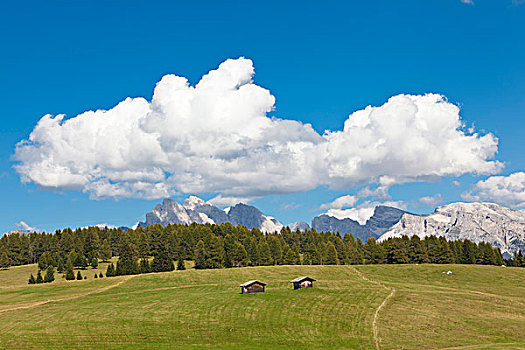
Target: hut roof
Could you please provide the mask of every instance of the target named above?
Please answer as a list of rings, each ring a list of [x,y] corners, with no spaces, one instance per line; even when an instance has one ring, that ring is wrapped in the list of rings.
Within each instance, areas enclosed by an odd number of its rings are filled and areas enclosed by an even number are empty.
[[[290,283],[299,283],[305,281],[312,281],[310,282],[316,281],[315,279],[305,276],[300,276],[302,277],[298,277],[290,281]]]
[[[252,280],[247,282],[246,282],[240,285],[240,287],[247,287],[253,284],[257,283],[264,286],[267,284],[256,280]]]

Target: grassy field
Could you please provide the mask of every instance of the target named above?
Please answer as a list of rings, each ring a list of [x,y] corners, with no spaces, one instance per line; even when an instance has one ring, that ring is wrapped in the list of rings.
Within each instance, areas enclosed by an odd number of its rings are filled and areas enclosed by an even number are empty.
[[[199,270],[97,279],[92,276],[100,270],[86,270],[88,280],[67,282],[58,275],[55,283],[39,285],[27,285],[28,275],[37,271],[35,265],[0,270],[0,349],[26,348],[53,349],[87,348],[94,349],[154,348],[223,349],[284,349],[301,348],[316,349],[420,349],[525,349],[525,269],[485,266],[427,265],[309,266],[289,266],[207,270]],[[240,295],[238,284],[252,279],[268,282],[267,293]],[[308,275],[318,280],[313,288],[294,291],[288,281],[300,275]],[[453,275],[442,274],[450,269]],[[105,271],[105,263],[99,268]]]

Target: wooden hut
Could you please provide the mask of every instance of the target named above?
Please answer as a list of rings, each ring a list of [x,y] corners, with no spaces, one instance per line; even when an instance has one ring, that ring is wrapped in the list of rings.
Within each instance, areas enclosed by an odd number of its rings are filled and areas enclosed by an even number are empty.
[[[313,282],[317,280],[314,279],[306,276],[301,276],[303,277],[298,277],[295,279],[290,281],[290,283],[293,283],[294,289],[294,290],[302,288],[306,288],[313,287]]]
[[[265,292],[265,288],[266,284],[262,282],[256,280],[252,280],[244,283],[240,285],[241,289],[241,294],[252,293],[261,293]]]

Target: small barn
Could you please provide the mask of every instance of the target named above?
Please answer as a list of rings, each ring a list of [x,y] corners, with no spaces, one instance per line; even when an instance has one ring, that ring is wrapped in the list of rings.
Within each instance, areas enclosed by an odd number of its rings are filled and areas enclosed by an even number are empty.
[[[252,280],[244,283],[240,285],[241,289],[241,294],[252,293],[261,293],[265,292],[265,288],[266,284],[262,282],[256,280]]]
[[[302,276],[290,281],[290,283],[293,283],[294,289],[294,290],[302,288],[306,288],[313,287],[313,282],[317,280],[314,279],[306,276]]]

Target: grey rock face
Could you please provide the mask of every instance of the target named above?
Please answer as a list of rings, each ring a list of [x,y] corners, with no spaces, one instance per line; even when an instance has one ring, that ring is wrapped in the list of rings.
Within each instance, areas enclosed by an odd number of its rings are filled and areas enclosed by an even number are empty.
[[[257,228],[264,232],[271,232],[278,231],[283,227],[278,221],[271,217],[265,215],[255,207],[243,204],[238,204],[230,208],[228,212],[224,211],[201,199],[191,195],[182,205],[171,199],[164,199],[162,203],[157,205],[151,212],[146,214],[146,221],[138,224],[139,228],[159,223],[163,226],[170,224],[187,224],[196,223],[201,224],[210,223],[214,223],[219,225],[225,222],[230,222],[235,226],[240,224],[249,228]]]
[[[505,257],[509,257],[519,249],[525,250],[525,214],[493,203],[454,203],[437,208],[433,214],[419,216],[408,213],[404,214],[395,225],[380,237],[380,241],[393,237],[417,235],[422,238],[430,235],[443,236],[450,240],[468,239],[476,243],[483,241],[499,248]]]
[[[372,217],[363,225],[356,221],[348,218],[340,219],[326,215],[321,215],[313,219],[312,226],[316,231],[327,231],[338,232],[342,234],[351,233],[357,238],[360,238],[364,243],[369,238],[378,238],[391,227],[399,221],[403,214],[408,213],[396,208],[384,206],[377,206]]]

